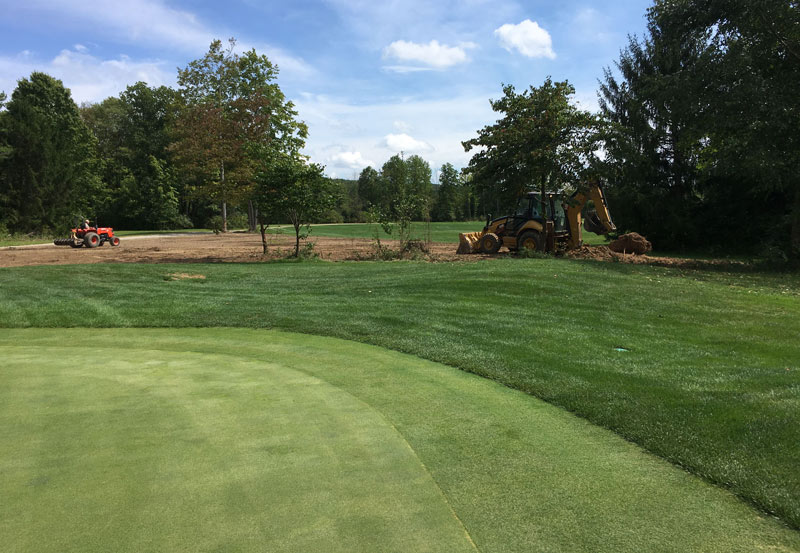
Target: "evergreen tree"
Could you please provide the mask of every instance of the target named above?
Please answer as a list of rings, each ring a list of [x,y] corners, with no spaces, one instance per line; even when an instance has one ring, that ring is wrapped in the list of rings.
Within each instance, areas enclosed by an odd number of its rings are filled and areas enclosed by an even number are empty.
[[[432,213],[433,220],[438,221],[452,221],[460,219],[457,215],[460,211],[461,206],[459,200],[460,185],[458,173],[451,163],[445,163],[441,168],[439,178],[440,184],[436,195],[436,199]]]
[[[0,166],[0,204],[9,229],[18,232],[62,232],[80,216],[94,217],[95,206],[102,200],[102,191],[97,172],[96,141],[82,120],[70,93],[61,82],[43,73],[33,72],[29,78],[20,80],[5,111],[0,114],[0,129],[10,150],[5,155]]]

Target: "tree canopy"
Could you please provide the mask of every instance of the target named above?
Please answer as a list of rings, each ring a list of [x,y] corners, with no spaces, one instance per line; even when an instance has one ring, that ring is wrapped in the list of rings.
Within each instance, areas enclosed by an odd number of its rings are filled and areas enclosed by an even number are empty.
[[[518,94],[512,85],[504,85],[502,98],[490,101],[492,110],[503,115],[498,121],[479,130],[477,137],[463,142],[465,152],[476,150],[467,169],[486,198],[495,198],[498,207],[512,205],[521,194],[533,187],[554,191],[568,185],[577,183],[585,174],[597,145],[599,122],[596,117],[572,104],[570,100],[576,89],[567,81],[554,82],[548,77],[541,87],[532,87]]]
[[[279,70],[266,56],[257,54],[254,49],[240,55],[234,52],[235,40],[231,38],[226,49],[219,40],[213,41],[204,57],[190,62],[186,68],[179,70],[178,79],[183,106],[175,125],[175,140],[172,150],[182,167],[197,178],[197,192],[217,201],[222,205],[223,230],[227,230],[227,205],[229,201],[245,199],[253,193],[256,173],[265,170],[258,163],[272,157],[271,152],[297,153],[304,144],[307,133],[307,125],[296,120],[297,113],[292,102],[288,101],[275,81]]]
[[[667,245],[740,247],[800,256],[800,114],[796,84],[800,82],[800,11],[796,2],[781,0],[657,0],[648,12],[648,33],[643,39],[632,38],[615,66],[617,71],[607,70],[601,86],[601,109],[614,125],[606,144],[605,173],[609,176],[611,201],[620,211],[615,218]],[[708,233],[709,228],[729,229],[735,227],[735,241],[728,232]]]
[[[60,231],[74,223],[77,217],[94,215],[95,208],[102,200],[101,183],[97,173],[96,140],[82,120],[70,93],[60,81],[40,72],[33,72],[29,78],[20,80],[5,110],[0,113],[0,133],[7,148],[0,157],[0,204],[4,221],[9,229],[19,232],[37,232],[44,233]]]

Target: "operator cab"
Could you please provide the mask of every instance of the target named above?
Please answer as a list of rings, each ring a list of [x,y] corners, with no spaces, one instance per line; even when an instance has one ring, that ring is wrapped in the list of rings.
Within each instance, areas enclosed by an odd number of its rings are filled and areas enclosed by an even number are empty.
[[[532,219],[542,223],[546,221],[553,221],[554,225],[554,231],[558,233],[567,231],[567,225],[566,216],[563,203],[560,194],[551,193],[545,194],[545,215],[543,219],[541,212],[542,205],[540,193],[532,192],[528,192],[519,199],[513,215],[505,227],[513,229],[523,225],[527,221]]]

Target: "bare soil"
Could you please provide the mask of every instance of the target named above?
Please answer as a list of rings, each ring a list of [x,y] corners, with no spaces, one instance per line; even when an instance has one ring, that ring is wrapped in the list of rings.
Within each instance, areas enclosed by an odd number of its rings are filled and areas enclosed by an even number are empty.
[[[634,253],[632,254],[642,255],[652,251],[652,245],[644,236],[634,232],[622,235],[607,245],[611,251],[619,253]]]
[[[257,262],[288,257],[294,250],[294,237],[285,235],[270,235],[268,239],[268,255],[263,255],[260,234],[230,233],[217,235],[168,235],[123,237],[119,248],[106,245],[92,249],[82,248],[77,249],[49,244],[0,248],[0,267],[17,267],[21,266],[108,263],[190,263],[213,262]],[[591,260],[699,268],[717,263],[710,261],[625,254],[613,252],[606,246],[584,246],[567,253],[568,257]],[[322,259],[336,261],[378,259],[373,242],[367,239],[312,237],[313,252]],[[416,258],[437,262],[468,262],[512,256],[506,251],[493,255],[484,254],[456,255],[457,244],[443,243],[431,243],[428,252],[420,252]],[[175,273],[175,278],[199,278],[191,273]],[[385,241],[383,246],[397,250],[397,242]]]
[[[260,234],[230,233],[217,235],[169,235],[122,237],[120,247],[113,247],[107,244],[93,249],[46,245],[13,246],[0,249],[0,267],[12,267],[38,265],[86,264],[97,263],[188,263],[211,262],[258,262],[290,256],[294,249],[294,237],[284,235],[270,235],[268,239],[268,254],[264,256]],[[376,259],[375,248],[371,240],[315,237],[310,241],[314,244],[313,252],[323,259],[336,261]],[[421,254],[423,258],[433,261],[472,261],[495,256],[477,255],[464,256],[455,254],[456,244],[431,243],[429,253]],[[385,247],[397,249],[398,245],[390,241],[383,241]]]

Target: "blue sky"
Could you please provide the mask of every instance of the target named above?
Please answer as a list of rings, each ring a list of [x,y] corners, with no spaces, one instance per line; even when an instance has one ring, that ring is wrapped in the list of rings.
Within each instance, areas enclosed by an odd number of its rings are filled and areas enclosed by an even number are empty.
[[[649,0],[539,2],[504,0],[417,1],[330,0],[193,2],[165,0],[129,0],[125,2],[100,2],[85,0],[0,0],[0,88],[10,95],[19,79],[38,69],[63,80],[77,102],[99,102],[141,79],[152,85],[175,85],[176,69],[205,54],[211,39],[236,37],[240,49],[255,48],[280,66],[279,84],[311,131],[305,152],[331,175],[352,179],[366,165],[380,166],[394,153],[419,154],[435,169],[448,161],[461,168],[470,160],[460,144],[496,118],[487,100],[500,97],[502,83],[514,84],[518,90],[540,85],[549,74],[555,80],[568,79],[576,88],[575,100],[587,109],[596,110],[596,88],[604,67],[613,65],[629,34],[642,35]]]

